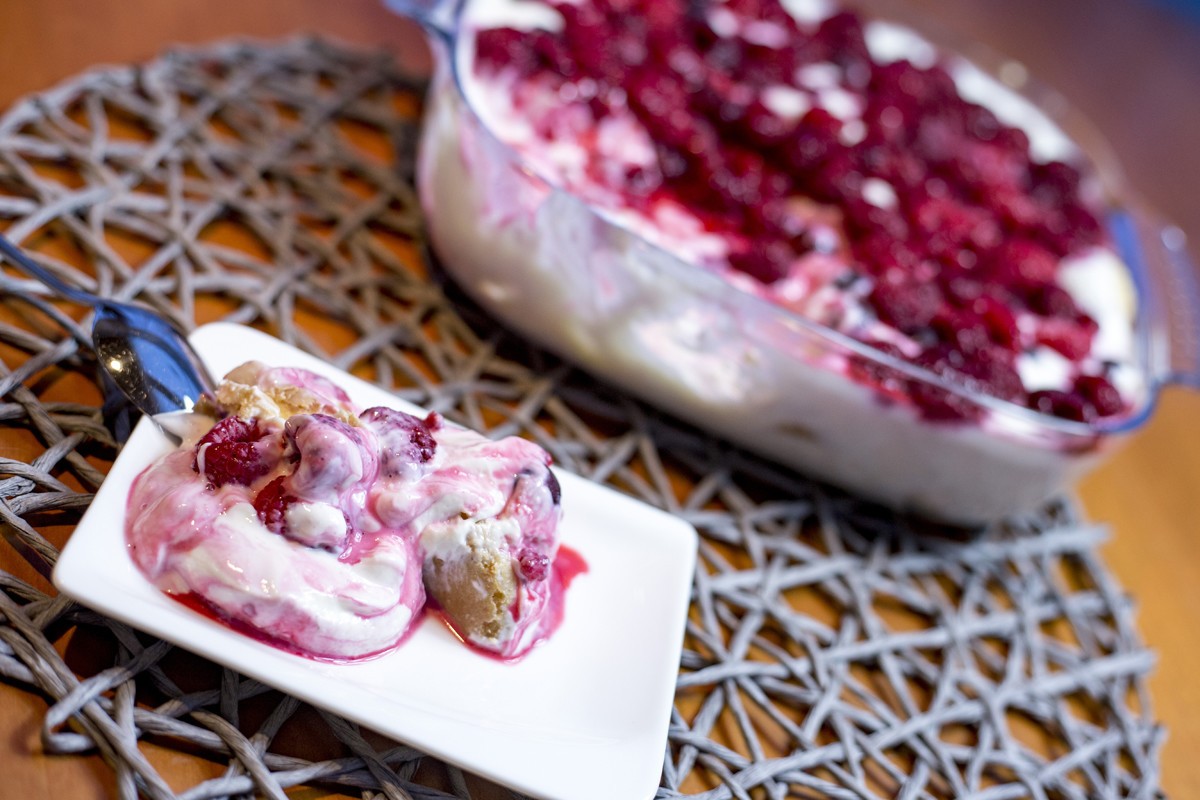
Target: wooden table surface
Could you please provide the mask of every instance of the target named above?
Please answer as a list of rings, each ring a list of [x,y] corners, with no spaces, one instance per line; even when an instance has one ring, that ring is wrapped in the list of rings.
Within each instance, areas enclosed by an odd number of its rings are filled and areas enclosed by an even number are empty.
[[[1153,4],[1122,0],[1007,0],[959,0],[953,4],[911,0],[936,15],[947,31],[981,42],[1024,63],[1032,73],[1063,93],[1098,125],[1123,163],[1133,188],[1192,237],[1192,255],[1200,253],[1200,159],[1194,152],[1200,137],[1200,21]],[[1113,536],[1104,553],[1111,568],[1138,603],[1140,629],[1160,658],[1151,685],[1157,713],[1170,732],[1162,757],[1165,792],[1178,798],[1200,796],[1200,676],[1200,508],[1200,392],[1169,389],[1153,422],[1114,458],[1078,488],[1089,516],[1110,526]],[[0,3],[0,108],[26,93],[42,90],[93,65],[148,60],[172,43],[201,43],[232,35],[273,38],[307,31],[397,52],[405,63],[420,67],[428,60],[414,27],[384,11],[376,0],[29,0],[5,0]],[[38,732],[45,701],[0,682],[0,798],[107,797],[115,787],[108,769],[98,758],[58,758],[41,755]],[[150,756],[171,784],[181,789],[215,773],[213,764],[188,756],[155,749]],[[0,549],[0,569],[8,569],[15,557]]]

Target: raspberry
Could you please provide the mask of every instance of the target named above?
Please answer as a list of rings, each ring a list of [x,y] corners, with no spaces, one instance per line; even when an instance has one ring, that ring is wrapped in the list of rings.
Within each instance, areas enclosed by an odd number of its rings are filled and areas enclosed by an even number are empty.
[[[729,256],[730,264],[734,269],[754,277],[766,285],[772,283],[786,275],[791,262],[795,257],[795,253],[787,243],[779,239],[755,238],[745,251],[734,253]]]
[[[649,29],[656,32],[668,32],[674,35],[680,26],[684,23],[688,5],[682,0],[655,0],[652,2],[646,3],[643,8]]]
[[[1060,161],[1053,161],[1047,163],[1034,166],[1033,170],[1034,190],[1034,196],[1043,197],[1052,202],[1057,203],[1076,196],[1080,188],[1081,176],[1077,169]]]
[[[890,183],[899,190],[911,190],[923,185],[929,177],[928,166],[913,154],[905,151],[888,150],[877,156],[879,163],[875,171],[877,175]],[[881,125],[883,119],[888,118],[885,113],[881,118]]]
[[[262,460],[254,444],[248,443],[225,443],[209,445],[197,459],[203,461],[203,473],[211,487],[216,488],[231,483],[248,486],[271,471],[271,466]]]
[[[784,145],[783,156],[787,165],[794,171],[804,175],[816,174],[828,154],[840,147],[838,139],[843,123],[823,108],[817,107],[810,110],[801,118],[795,135]]]
[[[922,381],[912,380],[908,386],[909,395],[919,410],[923,419],[936,422],[963,422],[977,419],[982,413],[981,409],[973,403],[958,395]]]
[[[905,332],[912,332],[929,325],[937,313],[942,303],[941,293],[936,283],[892,283],[884,281],[876,284],[869,297],[872,304],[882,320]]]
[[[386,477],[396,477],[410,474],[421,465],[431,461],[438,445],[431,434],[442,426],[442,418],[435,412],[431,412],[424,420],[409,414],[385,407],[373,407],[361,413],[360,419],[379,439],[382,474]]]
[[[229,416],[219,421],[198,441],[197,446],[215,443],[238,442],[251,442],[256,441],[264,435],[263,427],[257,418],[246,419],[235,416]]]
[[[815,38],[828,49],[829,58],[849,72],[860,72],[864,82],[869,79],[870,56],[866,44],[860,19],[853,12],[840,12],[826,19],[820,24]]]
[[[629,107],[645,117],[652,124],[654,119],[667,119],[676,111],[686,109],[688,100],[687,90],[681,81],[673,75],[657,72],[652,69],[644,69],[631,73],[626,81]]]
[[[1028,240],[1015,239],[1004,242],[990,253],[987,265],[990,275],[1007,288],[1014,289],[1021,287],[1043,287],[1053,283],[1058,268],[1058,259],[1048,250],[1036,243]]]
[[[978,406],[960,395],[929,383],[915,379],[908,381],[909,393],[924,419],[945,422],[974,420],[983,412]],[[938,376],[956,383],[963,383],[962,369],[964,362],[962,354],[950,347],[943,345],[925,351],[916,359],[916,363]]]
[[[974,138],[984,142],[996,142],[996,146],[1006,149],[1013,149],[1006,146],[1007,142],[1000,138],[1002,126],[999,120],[993,112],[985,107],[972,103],[967,103],[962,109],[963,124],[966,131]],[[1015,149],[1011,151],[1018,155],[1023,154],[1023,149]]]
[[[258,492],[254,499],[253,504],[259,518],[265,527],[274,533],[282,535],[286,535],[286,522],[285,517],[287,506],[297,501],[296,497],[287,493],[285,476],[280,476],[271,481]]]
[[[1074,391],[1093,407],[1098,416],[1109,416],[1117,414],[1123,410],[1125,405],[1118,390],[1106,378],[1099,376],[1089,376],[1085,375],[1077,378],[1074,383]]]
[[[988,194],[996,190],[1015,189],[1019,190],[1026,177],[1029,164],[1027,154],[1014,153],[996,144],[974,141],[969,137],[964,137],[952,157],[950,164],[951,175],[955,183],[965,191],[983,200]]]
[[[997,215],[1003,223],[1011,229],[1020,230],[1036,230],[1045,212],[1020,187],[1000,186],[991,188],[979,194],[980,201]]]
[[[983,210],[949,198],[928,196],[917,202],[912,211],[912,225],[924,235],[926,251],[935,258],[954,253],[965,247],[986,248],[999,240],[999,230],[995,222]]]
[[[1088,407],[1078,395],[1056,390],[1042,390],[1033,392],[1029,396],[1028,404],[1030,408],[1040,413],[1074,421],[1085,422],[1091,421],[1094,415],[1094,409]]]
[[[301,531],[293,530],[287,520],[288,511],[293,504],[306,502],[290,492],[288,484],[291,476],[280,476],[271,481],[258,492],[253,501],[258,518],[268,530],[305,546],[337,553],[343,552],[349,536],[353,533],[349,519],[343,510],[338,520],[314,525],[311,518]]]
[[[1027,134],[1021,129],[1012,127],[1002,126],[996,132],[993,138],[996,144],[1012,152],[1027,156],[1030,148],[1030,142]]]
[[[972,353],[960,368],[961,372],[969,378],[968,384],[975,390],[1009,401],[1020,402],[1025,398],[1024,386],[1014,365],[1012,352],[992,347],[984,347]]]
[[[888,393],[893,393],[905,383],[905,377],[893,368],[879,362],[874,359],[856,355],[849,356],[849,369],[851,376],[861,382],[876,386]],[[880,352],[897,359],[905,358],[900,350],[888,342],[876,341],[868,341],[869,345]]]
[[[979,352],[991,345],[991,337],[985,321],[978,315],[970,311],[945,307],[933,319],[932,326],[941,341],[952,345],[961,352],[969,356]]]
[[[849,200],[846,209],[846,223],[849,230],[861,236],[865,236],[875,233],[883,233],[886,240],[892,241],[906,239],[911,231],[907,222],[899,213],[892,210],[881,208],[863,200]]]
[[[984,295],[985,283],[971,270],[966,270],[959,268],[947,267],[942,269],[938,276],[938,282],[948,300],[956,304],[971,308],[973,303]]]
[[[761,101],[755,100],[746,110],[743,121],[747,138],[756,145],[767,147],[773,147],[784,143],[795,133],[795,124],[778,116],[764,105]]]
[[[536,53],[522,32],[509,28],[497,28],[481,31],[477,38],[477,58],[479,63],[496,71],[505,66],[514,68],[523,76],[531,75],[538,71],[539,61]]]
[[[271,452],[270,432],[256,419],[248,420],[233,416],[220,421],[199,440],[193,452],[193,470],[203,474],[211,488],[218,488],[230,483],[248,486],[269,473],[275,465],[277,454]]]
[[[787,190],[786,180],[780,180],[781,175],[768,167],[760,156],[749,151],[738,149],[729,151],[726,163],[713,174],[709,182],[709,188],[721,199],[723,209],[737,213],[742,209],[756,207],[769,200],[776,199]]]
[[[819,200],[830,202],[847,202],[861,196],[863,176],[858,166],[855,154],[843,147],[835,149],[827,156],[818,173],[810,179],[808,187],[810,193]]]
[[[1016,317],[1008,306],[991,295],[982,295],[974,300],[971,306],[972,310],[982,319],[992,340],[1003,347],[1014,350],[1019,344],[1019,332],[1016,321]]]
[[[856,243],[855,251],[857,256],[874,274],[887,277],[893,275],[901,278],[911,272],[921,260],[919,254],[905,242],[896,240],[880,232],[868,235]]]
[[[577,64],[566,44],[559,38],[547,32],[531,32],[532,45],[541,65],[545,66],[550,72],[568,79],[572,78],[577,70]]]
[[[1086,317],[1080,320],[1057,318],[1048,318],[1041,321],[1037,329],[1036,338],[1038,342],[1052,348],[1069,359],[1077,361],[1087,356],[1091,349],[1092,340],[1096,329],[1096,324]]]
[[[518,562],[521,575],[525,580],[535,582],[544,580],[550,572],[550,559],[545,555],[530,548],[524,548],[518,556]]]
[[[603,11],[594,5],[584,4],[562,4],[557,7],[565,21],[563,36],[568,47],[583,73],[594,79],[618,87],[626,70],[615,51],[615,46],[595,46],[602,40],[607,45],[616,41],[616,35],[609,37],[610,27]]]
[[[1077,202],[1067,204],[1063,210],[1067,218],[1067,223],[1072,235],[1074,250],[1080,250],[1092,245],[1101,244],[1104,239],[1104,229],[1095,213]]]
[[[1035,286],[1028,292],[1027,297],[1029,307],[1040,315],[1051,318],[1072,319],[1082,316],[1072,296],[1058,285],[1050,283],[1046,283]]]

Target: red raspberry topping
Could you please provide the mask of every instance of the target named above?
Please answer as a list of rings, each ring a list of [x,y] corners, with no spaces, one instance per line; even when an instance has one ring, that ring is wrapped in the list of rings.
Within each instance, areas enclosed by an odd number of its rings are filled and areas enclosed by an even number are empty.
[[[518,560],[520,574],[526,580],[535,582],[543,580],[549,575],[550,559],[544,554],[529,548],[525,548],[519,553]]]
[[[1096,329],[1095,323],[1087,317],[1068,319],[1054,317],[1042,321],[1037,332],[1037,341],[1052,348],[1069,359],[1078,360],[1087,355],[1091,345],[1091,341]]]
[[[217,422],[198,442],[197,446],[214,443],[247,442],[257,441],[265,435],[265,431],[257,418],[246,419],[235,416],[229,416]]]
[[[314,547],[335,553],[342,553],[346,543],[346,532],[353,532],[350,520],[343,509],[342,515],[345,519],[345,532],[330,534],[329,531],[315,539],[303,540],[294,534],[287,520],[287,512],[294,503],[303,503],[303,499],[291,493],[289,489],[290,475],[277,477],[265,485],[254,497],[253,504],[259,519],[269,531],[301,543],[309,547]]]
[[[395,477],[406,474],[431,460],[436,452],[437,444],[431,433],[442,426],[442,417],[433,411],[424,419],[386,407],[373,407],[361,413],[360,419],[365,426],[373,431],[379,440],[381,457],[381,473],[386,477]]]
[[[730,266],[769,286],[788,275],[797,261],[813,253],[817,244],[779,211],[785,198],[806,198],[837,209],[856,267],[875,286],[865,300],[878,318],[909,336],[920,350],[911,360],[947,377],[1037,410],[1075,420],[1078,406],[1107,417],[1125,409],[1101,388],[1099,401],[1088,396],[1094,384],[1077,382],[1067,392],[1072,402],[1025,391],[1012,364],[1020,350],[1043,343],[1073,360],[1081,381],[1099,366],[1085,363],[1097,327],[1056,283],[1061,259],[1107,241],[1098,217],[1081,198],[1079,170],[1069,164],[1034,162],[1026,133],[1003,124],[991,110],[961,98],[944,61],[924,69],[904,60],[879,65],[871,60],[859,16],[843,11],[814,26],[801,25],[775,0],[731,0],[720,4],[674,0],[548,0],[565,20],[561,32],[490,29],[478,34],[477,69],[487,73],[510,70],[556,87],[571,81],[596,122],[625,108],[646,128],[657,149],[655,167],[637,169],[619,189],[640,209],[663,197],[691,208],[711,232],[727,237]],[[910,397],[928,418],[969,418],[973,413],[940,393],[917,388]],[[798,119],[774,112],[762,90],[782,86],[809,100],[809,107]],[[768,45],[752,35],[718,35],[715,15],[734,19],[744,34],[750,24],[777,26],[782,40]],[[849,115],[824,103],[821,87],[805,81],[815,73],[858,107]],[[884,209],[868,201],[867,181],[886,183]],[[879,379],[855,360],[851,373],[871,383]],[[1035,325],[1017,327],[1017,316],[1034,316]]]
[[[1071,420],[1083,422],[1091,421],[1095,416],[1095,408],[1085,404],[1078,395],[1056,390],[1042,390],[1033,392],[1029,397],[1029,406],[1040,413],[1052,415]]]
[[[193,452],[193,469],[205,476],[210,487],[215,488],[231,483],[248,486],[269,473],[274,468],[274,458],[270,455],[269,438],[272,432],[256,419],[247,420],[232,415],[220,421],[199,440]]]
[[[1100,376],[1080,376],[1074,383],[1074,391],[1090,405],[1098,416],[1109,416],[1117,414],[1124,410],[1125,405],[1118,390],[1105,378]]]
[[[929,326],[934,320],[942,306],[941,292],[936,284],[925,282],[900,282],[880,281],[872,291],[870,297],[881,319],[906,333],[913,333]]]
[[[286,535],[286,522],[285,518],[287,507],[299,499],[287,492],[285,476],[279,476],[262,488],[254,498],[253,504],[260,520],[267,529],[277,534]]]

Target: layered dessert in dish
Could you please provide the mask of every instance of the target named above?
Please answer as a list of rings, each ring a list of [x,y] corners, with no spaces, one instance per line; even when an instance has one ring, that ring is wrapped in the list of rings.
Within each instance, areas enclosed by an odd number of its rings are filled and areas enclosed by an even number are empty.
[[[907,28],[818,3],[741,0],[708,3],[508,0],[466,3],[440,65],[425,131],[420,176],[433,242],[445,266],[482,304],[529,336],[686,418],[786,463],[896,506],[956,522],[982,522],[1035,504],[1094,461],[1115,428],[1144,412],[1149,394],[1132,279],[1106,231],[1104,198],[1071,139],[1031,103],[963,58],[947,55]]]
[[[217,388],[213,415],[194,438],[150,466],[135,480],[128,499],[126,539],[134,563],[159,588],[271,643],[313,658],[352,659],[379,654],[400,644],[430,600],[464,642],[501,658],[517,658],[548,636],[561,619],[563,577],[555,568],[561,493],[543,449],[516,436],[493,442],[474,432],[445,423],[435,412],[421,418],[386,407],[358,409],[338,386],[313,372],[250,362],[230,372]]]

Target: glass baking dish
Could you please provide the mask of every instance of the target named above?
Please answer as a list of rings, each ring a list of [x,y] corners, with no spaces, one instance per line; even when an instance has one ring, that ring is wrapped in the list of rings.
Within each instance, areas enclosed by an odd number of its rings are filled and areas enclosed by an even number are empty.
[[[1055,97],[1037,86],[1017,87],[1071,136],[1090,159],[1114,204],[1106,222],[1136,290],[1135,364],[1143,389],[1128,413],[1089,424],[1046,415],[961,385],[737,288],[718,275],[675,257],[541,175],[482,122],[463,87],[462,3],[389,1],[394,10],[417,18],[427,29],[436,58],[421,141],[418,180],[432,245],[451,277],[497,318],[536,342],[693,424],[783,464],[893,507],[949,523],[974,526],[1033,506],[1078,478],[1147,421],[1162,387],[1174,383],[1200,386],[1200,293],[1178,229],[1163,227],[1128,197],[1101,141]],[[927,421],[901,396],[854,377],[865,371],[948,393],[977,412],[973,422]],[[904,18],[903,7],[890,2],[882,11],[950,52],[965,52],[930,34],[920,19]],[[991,75],[1004,76],[1005,62],[970,48],[970,60]],[[870,4],[855,6],[873,17]]]

